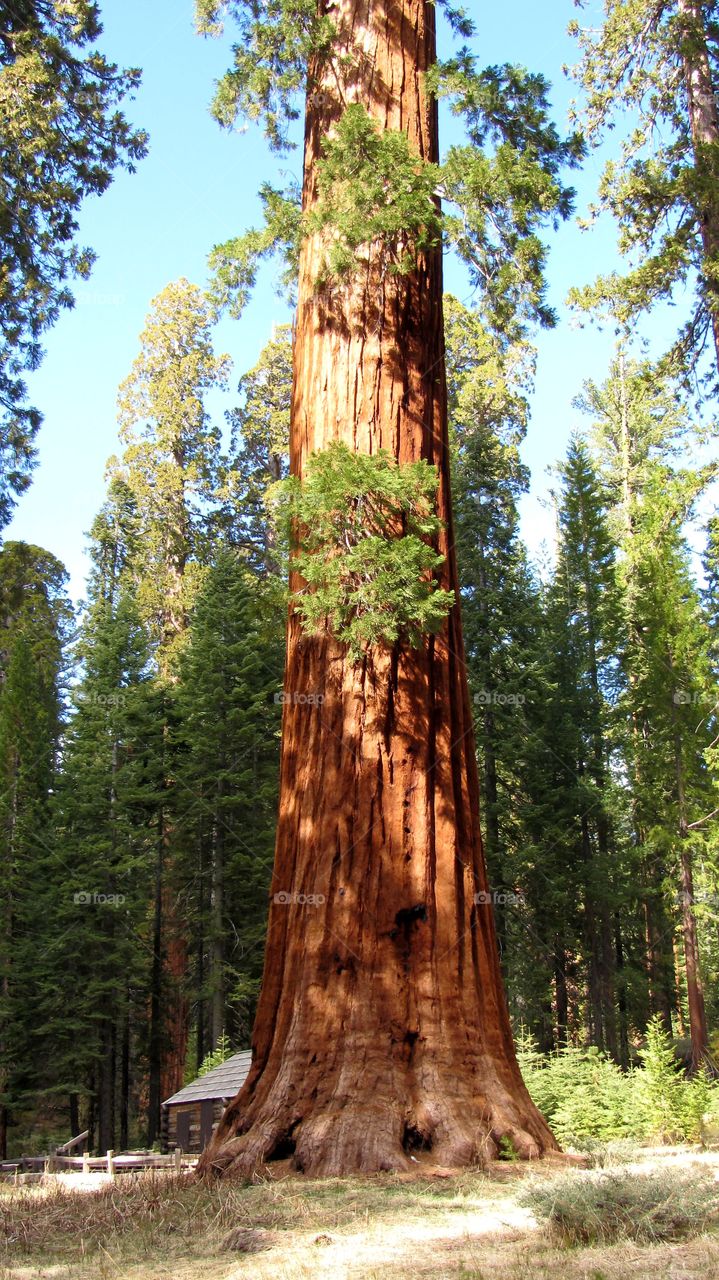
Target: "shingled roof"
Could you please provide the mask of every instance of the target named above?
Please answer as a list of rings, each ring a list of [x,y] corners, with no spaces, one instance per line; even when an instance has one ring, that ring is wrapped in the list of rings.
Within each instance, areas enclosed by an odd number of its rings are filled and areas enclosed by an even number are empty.
[[[251,1050],[244,1050],[232,1056],[206,1074],[191,1082],[165,1101],[163,1105],[186,1103],[218,1098],[233,1098],[242,1086],[249,1072],[251,1061]]]

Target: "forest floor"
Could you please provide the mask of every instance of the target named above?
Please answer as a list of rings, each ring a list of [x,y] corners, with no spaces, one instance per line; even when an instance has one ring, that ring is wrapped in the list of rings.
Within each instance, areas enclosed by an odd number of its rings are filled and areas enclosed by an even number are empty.
[[[719,1232],[657,1246],[621,1242],[608,1247],[560,1247],[519,1201],[528,1180],[547,1182],[567,1173],[567,1161],[555,1159],[535,1165],[498,1161],[487,1172],[453,1172],[419,1164],[416,1175],[389,1175],[341,1180],[310,1181],[277,1168],[274,1177],[253,1185],[221,1184],[212,1187],[165,1175],[124,1176],[111,1184],[82,1190],[55,1182],[24,1187],[0,1186],[0,1280],[237,1280],[476,1280],[658,1280],[719,1280]],[[719,1152],[701,1152],[697,1147],[637,1151],[629,1170],[703,1168],[709,1179],[719,1180]],[[578,1179],[587,1175],[577,1164],[570,1166]]]

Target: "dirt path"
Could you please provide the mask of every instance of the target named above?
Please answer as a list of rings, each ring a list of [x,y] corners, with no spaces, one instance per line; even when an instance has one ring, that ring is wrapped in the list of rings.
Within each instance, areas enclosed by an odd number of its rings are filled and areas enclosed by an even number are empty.
[[[105,1196],[105,1210],[116,1208],[120,1226],[112,1218],[105,1234],[92,1236],[90,1223],[97,1197],[38,1187],[26,1201],[34,1215],[55,1214],[44,1245],[25,1242],[21,1253],[0,1271],[0,1280],[223,1280],[449,1280],[653,1280],[719,1280],[719,1235],[663,1246],[616,1245],[608,1248],[559,1249],[518,1199],[527,1177],[551,1178],[565,1171],[561,1165],[553,1169],[544,1164],[534,1172],[520,1165],[496,1169],[491,1176],[464,1174],[438,1179],[427,1176],[411,1183],[394,1179],[308,1184],[297,1178],[237,1190],[227,1197],[181,1184],[133,1204],[118,1182]],[[642,1153],[629,1170],[702,1167],[719,1179],[719,1154],[676,1149]],[[78,1214],[75,1232],[62,1210]],[[24,1223],[12,1225],[19,1241]],[[227,1248],[230,1238],[239,1248]]]

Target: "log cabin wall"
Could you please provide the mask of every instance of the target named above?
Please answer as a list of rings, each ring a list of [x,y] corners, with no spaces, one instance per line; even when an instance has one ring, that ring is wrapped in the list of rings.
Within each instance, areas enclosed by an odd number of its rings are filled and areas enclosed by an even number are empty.
[[[167,1104],[163,1107],[162,1148],[164,1152],[173,1152],[179,1146],[185,1154],[200,1154],[207,1145],[224,1112],[227,1100],[219,1098],[198,1100],[190,1103]]]

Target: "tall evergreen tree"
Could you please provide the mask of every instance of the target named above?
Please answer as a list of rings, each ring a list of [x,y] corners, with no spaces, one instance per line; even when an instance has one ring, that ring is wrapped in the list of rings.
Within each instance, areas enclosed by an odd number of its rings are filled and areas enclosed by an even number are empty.
[[[574,670],[564,692],[572,705],[572,719],[575,729],[575,767],[579,805],[576,817],[584,932],[582,944],[587,960],[587,1028],[590,1041],[618,1058],[615,992],[615,919],[621,881],[615,873],[617,861],[610,806],[609,704],[617,695],[617,597],[615,577],[615,548],[608,529],[606,496],[585,443],[575,436],[570,442],[566,459],[561,468],[562,491],[558,511],[558,549],[554,591],[557,605],[561,608]]]
[[[201,577],[201,563],[208,555],[207,503],[216,496],[220,438],[205,406],[208,392],[225,386],[230,362],[227,356],[215,356],[212,343],[212,309],[201,289],[182,279],[167,286],[155,300],[140,340],[141,350],[119,392],[120,431],[125,450],[119,463],[113,459],[110,473],[126,484],[139,516],[132,568],[137,587],[138,604],[158,646],[160,669],[168,675],[176,646],[186,629],[188,614]]]
[[[248,1042],[261,970],[276,816],[279,733],[277,695],[283,670],[280,637],[274,622],[271,628],[259,584],[234,551],[221,550],[205,581],[192,616],[188,646],[181,663],[178,708],[179,761],[176,777],[177,842],[183,846],[193,910],[198,1066],[226,1032],[234,1043]]]
[[[162,1097],[172,1094],[182,1083],[189,1031],[187,996],[188,933],[173,845],[172,786],[172,727],[178,656],[186,636],[190,611],[201,582],[211,547],[210,504],[217,497],[220,433],[211,420],[206,404],[208,392],[226,384],[230,358],[215,355],[212,338],[213,310],[201,289],[182,279],[167,286],[155,300],[141,338],[141,350],[119,394],[121,438],[126,446],[120,463],[111,460],[111,475],[127,489],[137,515],[130,566],[140,615],[149,627],[161,679],[167,802],[161,806],[155,881],[153,990],[151,995],[149,1141],[157,1137]]]
[[[117,167],[132,169],[146,151],[146,133],[132,129],[118,108],[140,82],[138,70],[122,71],[92,47],[102,33],[99,5],[88,0],[66,0],[61,4],[24,0],[0,8],[0,153],[3,181],[0,196],[0,254],[3,265],[0,313],[0,529],[8,520],[17,497],[28,485],[34,460],[33,440],[40,423],[40,413],[28,405],[23,373],[38,366],[42,333],[56,321],[62,309],[73,306],[70,280],[89,275],[95,255],[77,244],[78,212],[86,196],[105,192]]]
[[[532,352],[524,343],[503,349],[478,315],[447,296],[445,306],[450,443],[452,450],[457,552],[470,689],[474,703],[478,754],[483,785],[482,812],[485,850],[505,971],[512,988],[507,948],[518,944],[522,934],[521,916],[517,911],[520,836],[517,822],[528,689],[527,650],[537,615],[536,589],[519,535],[518,499],[528,486],[528,474],[520,459],[519,448],[525,432],[528,409],[526,394],[532,367]]]
[[[128,1148],[130,1132],[137,1136],[139,1097],[144,1088],[147,1048],[146,1019],[152,955],[151,916],[161,773],[162,743],[157,698],[148,674],[149,642],[128,589],[121,587],[93,598],[83,626],[77,656],[82,665],[82,677],[74,692],[75,710],[67,730],[54,816],[55,883],[64,881],[65,890],[51,912],[55,938],[44,959],[52,984],[45,997],[43,1058],[52,1065],[53,1091],[69,1096],[71,1124],[79,1123],[81,1106],[98,1148]]]
[[[222,505],[223,515],[224,539],[241,548],[253,568],[264,575],[277,574],[283,569],[281,551],[277,544],[275,524],[268,516],[266,500],[268,488],[287,476],[289,467],[289,444],[292,379],[292,346],[290,325],[279,326],[263,350],[256,366],[241,378],[238,389],[242,398],[241,404],[230,416],[232,431],[231,447],[225,481],[226,495]]]
[[[712,737],[710,706],[702,706],[709,680],[709,634],[690,566],[684,531],[698,497],[714,473],[712,467],[697,468],[690,465],[694,430],[674,387],[647,366],[626,361],[621,354],[604,389],[590,386],[584,402],[595,416],[599,458],[614,496],[615,520],[620,550],[619,579],[624,636],[623,659],[627,732],[623,751],[630,778],[635,842],[641,851],[649,977],[652,1003],[670,1028],[677,1009],[676,977],[669,944],[679,905],[684,945],[684,970],[694,1066],[706,1052],[707,1031],[699,963],[693,882],[694,868],[692,821],[707,805],[706,749]]]
[[[36,1012],[36,952],[38,945],[38,896],[44,881],[51,838],[50,805],[55,782],[63,706],[63,678],[73,613],[64,589],[68,577],[62,565],[48,552],[26,543],[8,542],[0,553],[0,819],[3,897],[3,923],[0,939],[0,1151],[7,1152],[7,1129],[23,1099],[36,1082],[33,1040]]]
[[[624,276],[614,273],[574,297],[590,310],[610,299],[626,323],[660,300],[673,300],[689,281],[695,284],[695,299],[674,351],[684,369],[694,367],[709,341],[715,373],[719,357],[719,107],[717,99],[717,3],[700,0],[604,0],[604,21],[598,28],[581,30],[578,23],[571,24],[584,53],[577,76],[588,97],[582,120],[588,138],[594,143],[623,116],[629,122],[620,160],[607,162],[600,187],[600,202],[618,219],[621,251],[634,256],[636,262]]]

